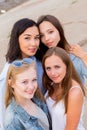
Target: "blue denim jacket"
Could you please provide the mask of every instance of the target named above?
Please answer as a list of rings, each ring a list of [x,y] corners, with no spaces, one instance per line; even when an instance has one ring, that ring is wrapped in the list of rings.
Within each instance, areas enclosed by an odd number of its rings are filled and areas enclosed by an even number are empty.
[[[4,130],[4,115],[5,111],[4,100],[5,95],[6,83],[6,78],[8,69],[10,64],[7,62],[5,65],[4,69],[3,70],[0,75],[0,130]],[[42,80],[42,76],[43,72],[42,65],[40,61],[36,60],[37,74],[37,78],[39,87],[43,93],[45,92],[45,88],[43,87]],[[33,58],[35,58],[34,56]]]
[[[5,123],[5,130],[45,130],[39,125],[38,120],[37,118],[28,114],[21,106],[17,104],[15,100],[13,98],[13,100],[9,105],[6,110]],[[50,118],[46,104],[39,99],[33,98],[32,100],[45,112],[48,118],[49,122],[49,126],[50,126],[49,130],[51,130],[51,122]]]
[[[84,83],[84,79],[87,78],[87,68],[81,59],[72,54],[70,54],[70,57],[73,63],[75,68],[79,75],[82,82]]]

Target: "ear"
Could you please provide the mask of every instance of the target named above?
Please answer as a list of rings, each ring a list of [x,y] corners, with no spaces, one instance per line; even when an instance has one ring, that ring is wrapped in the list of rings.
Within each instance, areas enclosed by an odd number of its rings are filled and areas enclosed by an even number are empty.
[[[13,88],[14,88],[14,86],[11,79],[8,80],[8,85]]]
[[[11,79],[8,80],[8,85],[11,86]]]

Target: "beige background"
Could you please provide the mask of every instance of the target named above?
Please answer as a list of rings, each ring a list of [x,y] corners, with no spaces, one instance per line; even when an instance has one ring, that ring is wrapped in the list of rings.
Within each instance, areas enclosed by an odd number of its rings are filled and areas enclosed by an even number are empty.
[[[59,18],[62,23],[64,27],[66,36],[70,44],[78,43],[80,42],[86,52],[87,50],[87,44],[86,46],[87,38],[87,0],[30,0],[26,2],[17,7],[12,9],[6,13],[1,15],[0,16],[0,73],[2,69],[5,62],[5,55],[7,50],[7,46],[10,33],[10,31],[15,21],[21,18],[26,17],[31,18],[35,20],[37,20],[38,17],[43,14],[52,14]]]
[[[70,43],[71,44],[78,43],[82,46],[85,51],[87,51],[87,0],[26,0],[28,1],[24,3],[17,7],[12,9],[4,14],[0,15],[0,71],[1,73],[3,66],[4,68],[5,60],[5,55],[7,50],[9,37],[11,29],[14,23],[17,20],[24,17],[33,18],[31,19],[37,20],[38,17],[43,14],[50,14],[54,15],[59,18],[59,19],[62,23],[65,31],[65,34],[67,38]],[[84,120],[85,125],[86,129],[87,130],[87,122],[86,118],[87,116],[87,112],[85,112]],[[87,100],[85,103],[85,111],[87,110]]]

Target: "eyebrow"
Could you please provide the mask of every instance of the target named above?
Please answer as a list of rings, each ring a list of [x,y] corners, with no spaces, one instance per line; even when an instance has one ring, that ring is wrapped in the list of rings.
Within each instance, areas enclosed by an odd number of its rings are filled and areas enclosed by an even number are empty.
[[[49,30],[49,28],[45,31],[50,32],[48,31],[53,31],[53,29],[51,27]],[[45,34],[42,32],[40,32],[40,34]]]
[[[24,36],[31,36],[31,34],[24,34]],[[40,36],[40,34],[36,34],[38,35],[34,35],[36,36]]]

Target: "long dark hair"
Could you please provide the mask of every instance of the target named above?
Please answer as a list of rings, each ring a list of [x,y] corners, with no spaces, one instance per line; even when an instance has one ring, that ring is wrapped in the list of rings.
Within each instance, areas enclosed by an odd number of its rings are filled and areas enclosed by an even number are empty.
[[[58,44],[57,45],[57,46],[62,48],[67,51],[70,45],[69,44],[65,37],[64,31],[62,26],[60,22],[55,16],[49,15],[43,15],[39,17],[37,21],[38,26],[39,28],[39,26],[42,22],[47,21],[51,23],[51,25],[52,23],[54,27],[55,25],[55,27],[58,31],[60,35],[60,40]],[[45,46],[42,42],[41,40],[40,47],[40,48],[42,52],[41,51],[42,54],[42,58],[43,56],[48,49],[49,48]]]
[[[11,62],[19,58],[20,59],[22,59],[22,56],[21,51],[19,45],[19,40],[18,40],[20,35],[28,28],[34,26],[36,26],[38,29],[37,23],[36,22],[32,20],[27,18],[23,18],[23,19],[18,20],[13,26],[11,33],[9,42],[8,47],[7,53],[6,56],[6,61]],[[40,55],[38,54],[38,50],[35,56],[37,56],[35,57],[39,59]]]
[[[56,100],[56,104],[59,100],[64,99],[65,107],[65,114],[67,111],[68,97],[68,93],[70,89],[72,86],[72,79],[76,81],[78,83],[82,90],[85,96],[84,87],[74,67],[72,62],[67,53],[64,49],[57,47],[55,47],[53,48],[48,49],[48,50],[45,54],[42,61],[43,69],[44,69],[43,80],[44,85],[48,91],[48,95],[50,96],[54,93],[54,89],[53,85],[57,85],[58,87],[58,84],[51,84],[53,83],[51,79],[47,76],[45,69],[45,60],[49,57],[53,55],[55,55],[59,57],[60,57],[60,58],[66,66],[66,74],[63,80],[61,85],[62,87],[62,92],[59,98],[59,95],[57,99]]]

